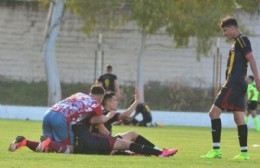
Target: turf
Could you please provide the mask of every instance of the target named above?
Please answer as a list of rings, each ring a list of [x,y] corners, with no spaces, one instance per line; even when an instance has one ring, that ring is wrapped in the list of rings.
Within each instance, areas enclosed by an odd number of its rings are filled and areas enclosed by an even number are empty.
[[[209,160],[201,159],[200,155],[205,154],[211,147],[211,137],[209,128],[169,126],[153,128],[148,128],[124,126],[114,126],[114,133],[123,132],[133,130],[146,137],[156,144],[159,147],[169,148],[174,147],[179,148],[179,152],[173,157],[167,158],[137,156],[112,156],[90,155],[70,155],[50,153],[35,153],[26,148],[13,152],[6,151],[9,145],[17,135],[23,135],[32,140],[38,140],[41,133],[41,122],[37,121],[5,120],[0,120],[0,165],[4,168],[34,168],[39,167],[43,168],[56,167],[68,168],[77,167],[77,168],[84,167],[111,167],[115,168],[130,167],[140,168],[151,167],[161,168],[174,167],[189,168],[187,167],[198,168],[205,168],[209,167],[216,168],[222,167],[235,168],[250,168],[259,167],[260,163],[260,147],[254,147],[254,144],[260,144],[260,133],[256,132],[253,130],[249,130],[249,141],[248,145],[251,159],[247,161],[235,161],[231,159],[239,153],[239,147],[236,129],[223,129],[222,140],[221,146],[223,158],[215,160]]]

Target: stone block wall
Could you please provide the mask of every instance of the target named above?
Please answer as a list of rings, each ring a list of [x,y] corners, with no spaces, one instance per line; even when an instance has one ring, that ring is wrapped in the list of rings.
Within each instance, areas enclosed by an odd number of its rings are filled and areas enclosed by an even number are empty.
[[[44,67],[44,61],[42,48],[44,40],[44,31],[48,11],[40,9],[37,10],[28,8],[25,6],[16,6],[12,8],[4,6],[0,6],[0,77],[15,80],[20,80],[29,82],[36,81],[45,81],[46,77]],[[201,61],[197,62],[194,41],[193,39],[188,48],[176,48],[172,39],[162,32],[156,34],[147,38],[145,55],[144,60],[144,82],[154,81],[165,82],[187,81],[195,85],[208,86],[212,85],[213,73],[213,56],[216,52],[216,47],[213,47],[211,53],[208,57],[201,56]],[[98,39],[96,35],[84,35],[81,30],[82,24],[81,20],[70,13],[71,12],[65,11],[56,45],[56,52],[57,62],[61,80],[62,82],[71,83],[85,82],[90,83],[94,81],[95,65],[95,55]],[[114,73],[118,75],[119,83],[123,85],[136,81],[137,67],[137,60],[139,52],[141,40],[141,35],[133,23],[118,28],[114,31],[108,31],[104,33],[103,43],[104,59],[104,64],[112,64],[114,68]],[[250,37],[258,66],[260,67],[260,18],[255,15],[250,15],[238,14],[239,17],[251,32]],[[226,42],[223,36],[220,41],[222,60],[222,69],[221,74],[223,82],[226,64],[227,54],[231,44]]]

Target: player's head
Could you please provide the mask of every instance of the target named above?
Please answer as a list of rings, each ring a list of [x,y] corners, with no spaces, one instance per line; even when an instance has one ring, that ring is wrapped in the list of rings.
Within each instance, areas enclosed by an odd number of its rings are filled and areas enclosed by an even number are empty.
[[[102,103],[102,104],[105,109],[105,110],[112,111],[110,110],[116,111],[118,106],[118,102],[116,97],[114,93],[115,92],[107,92],[104,96]]]
[[[228,17],[223,18],[220,23],[220,28],[221,26],[224,36],[225,36],[230,39],[233,39],[237,37],[240,33],[239,28],[238,30],[238,25],[237,20],[233,17],[228,16]]]
[[[254,77],[251,75],[249,75],[248,78],[250,83],[254,82]]]
[[[100,85],[92,85],[90,91],[90,95],[94,97],[101,103],[103,99],[105,92],[104,88]]]
[[[220,24],[221,28],[233,26],[238,27],[238,24],[236,19],[230,16],[226,17],[222,19]]]
[[[108,64],[107,66],[106,64],[106,71],[108,72],[112,72],[113,68],[112,65]]]

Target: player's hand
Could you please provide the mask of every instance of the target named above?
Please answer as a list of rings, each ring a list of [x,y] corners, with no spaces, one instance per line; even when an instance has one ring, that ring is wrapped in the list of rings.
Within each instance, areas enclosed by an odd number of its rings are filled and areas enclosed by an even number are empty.
[[[135,102],[136,100],[138,104],[140,101],[140,96],[139,91],[137,87],[135,87],[135,96],[134,94]]]

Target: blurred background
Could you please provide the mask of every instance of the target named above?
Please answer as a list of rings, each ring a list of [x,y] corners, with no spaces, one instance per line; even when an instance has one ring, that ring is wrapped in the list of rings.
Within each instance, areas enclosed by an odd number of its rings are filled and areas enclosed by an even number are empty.
[[[192,111],[207,112],[218,89],[224,81],[226,64],[228,53],[232,43],[224,38],[218,25],[220,18],[227,15],[235,16],[238,20],[243,32],[248,35],[251,42],[257,64],[260,65],[260,17],[259,0],[242,1],[224,0],[215,1],[185,0],[92,0],[0,0],[0,104],[13,105],[40,106],[48,106],[69,95],[79,91],[88,93],[90,87],[100,74],[104,73],[106,64],[111,64],[113,68],[113,73],[117,75],[122,94],[122,99],[120,103],[120,108],[128,107],[133,97],[135,85],[139,88],[145,102],[154,110],[181,111]]]

